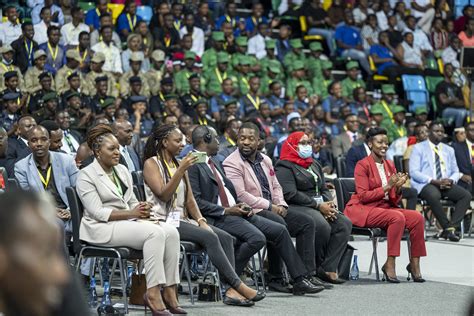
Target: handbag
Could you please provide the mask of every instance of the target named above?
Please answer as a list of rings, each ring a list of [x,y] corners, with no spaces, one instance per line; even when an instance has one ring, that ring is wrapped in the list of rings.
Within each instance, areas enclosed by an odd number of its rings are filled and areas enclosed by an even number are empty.
[[[219,301],[219,292],[220,290],[218,278],[216,273],[206,273],[201,283],[198,284],[198,300],[201,301],[211,302],[215,302]],[[210,281],[206,281],[208,277],[212,280]]]
[[[349,277],[354,250],[357,250],[352,246],[348,244],[339,263],[338,270],[338,274],[340,278],[347,280],[349,280]]]
[[[144,301],[143,297],[147,290],[145,274],[141,274],[139,269],[137,267],[136,272],[137,273],[132,274],[131,286],[130,291],[129,299],[129,303],[133,305],[144,305]],[[140,266],[139,264],[136,266]]]

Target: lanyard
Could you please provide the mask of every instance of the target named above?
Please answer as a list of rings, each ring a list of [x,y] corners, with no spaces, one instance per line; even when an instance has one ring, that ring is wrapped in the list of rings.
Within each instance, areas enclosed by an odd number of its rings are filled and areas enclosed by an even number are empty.
[[[305,171],[308,171],[313,177],[316,184],[315,187],[316,195],[320,196],[319,195],[318,178],[317,174],[312,170],[311,166]]]
[[[405,131],[403,127],[404,126],[397,128],[398,133],[400,137],[406,136],[405,135]]]
[[[126,15],[129,25],[130,30],[133,31],[134,31],[134,28],[136,24],[137,19],[136,15],[133,17],[133,21],[132,19],[130,15],[130,14],[127,13]]]
[[[236,144],[232,139],[227,136],[225,136],[226,140],[228,141],[230,145],[235,146]]]
[[[227,74],[228,73],[224,72],[223,77],[221,74],[218,68],[216,66],[215,71],[215,72],[217,76],[220,83],[224,82],[223,81],[223,79],[227,79]]]
[[[83,64],[86,58],[88,53],[87,50],[87,48],[84,52],[83,56],[81,56],[81,53],[79,49],[79,45],[77,48],[77,50],[78,52],[81,57],[81,65]]]
[[[160,100],[164,102],[165,100],[163,93],[160,91],[159,94]]]
[[[254,98],[249,94],[251,93],[249,93],[246,95],[249,100],[256,109],[259,110],[260,104],[260,99],[257,95],[256,99],[252,99]]]
[[[258,23],[262,21],[262,18],[258,18],[258,20],[256,19],[252,16],[252,20],[254,25],[256,26]]]
[[[120,184],[120,181],[117,175],[116,174],[115,169],[114,169],[112,174],[113,174],[114,183],[116,186],[118,192],[120,196],[123,196],[123,192],[122,188]]]
[[[393,114],[389,107],[385,101],[382,101],[381,103],[382,105],[386,111],[390,119],[393,121]]]
[[[235,23],[236,25],[235,19],[231,18],[229,15],[225,15],[225,17],[227,21],[227,22],[231,23],[232,27],[235,27]]]
[[[9,71],[13,71],[14,69],[12,65],[8,66],[3,63],[0,63],[0,64],[5,71],[7,72]]]
[[[65,132],[64,138],[66,142],[67,143],[69,148],[70,148],[71,152],[76,152],[76,151],[69,137],[70,137],[68,133],[67,135]]]
[[[175,21],[173,23],[174,26],[177,31],[180,31],[181,21],[179,19],[175,19]]]
[[[248,90],[249,88],[249,84],[248,80],[244,77],[242,77],[242,81],[243,81],[247,88]]]
[[[47,170],[46,180],[44,178],[40,171],[38,169],[38,172],[40,179],[43,184],[45,190],[47,188],[50,181],[51,175],[51,168],[52,170],[51,164]]]
[[[48,43],[48,48],[50,52],[52,58],[53,64],[54,69],[57,66],[53,63],[55,63],[58,53],[58,46],[56,46],[54,53],[53,50],[49,42]]]
[[[206,125],[206,126],[208,125],[207,120],[206,118],[203,119],[199,118],[198,119],[199,125]]]
[[[178,185],[175,192],[176,196],[173,203],[173,208],[176,209],[177,203],[177,196],[179,191],[180,185],[179,183]],[[164,162],[168,172],[170,176],[170,178],[174,176],[174,173],[171,172],[171,168],[170,167],[166,161],[167,160],[163,159]],[[176,167],[176,166],[173,161],[173,165],[175,169]]]
[[[147,37],[144,37],[143,40],[144,45],[147,46],[148,42],[148,41]]]
[[[28,46],[26,39],[25,42],[25,48],[28,56],[29,64],[31,61],[33,50],[33,44],[31,41],[29,45]]]
[[[164,37],[164,39],[165,47],[169,47],[171,42],[171,34],[166,34]]]
[[[199,99],[197,97],[190,93],[191,98],[193,101],[194,102],[195,102]]]
[[[96,8],[96,13],[99,18],[101,15],[101,14],[98,8]]]

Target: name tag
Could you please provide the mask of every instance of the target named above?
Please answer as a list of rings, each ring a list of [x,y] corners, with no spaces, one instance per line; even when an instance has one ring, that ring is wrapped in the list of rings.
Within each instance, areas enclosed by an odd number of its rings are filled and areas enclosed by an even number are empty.
[[[166,222],[167,223],[177,228],[180,226],[180,212],[178,211],[173,211],[175,212],[170,212],[167,217]]]

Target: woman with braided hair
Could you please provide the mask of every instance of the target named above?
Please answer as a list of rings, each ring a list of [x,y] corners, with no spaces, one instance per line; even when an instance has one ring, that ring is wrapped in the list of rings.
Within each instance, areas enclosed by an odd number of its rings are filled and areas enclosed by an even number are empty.
[[[226,291],[224,301],[226,305],[251,306],[256,302],[264,298],[263,294],[258,293],[244,284],[239,278],[235,271],[234,246],[234,238],[224,231],[207,224],[206,220],[202,215],[195,200],[186,170],[198,160],[191,152],[180,161],[175,158],[183,148],[183,135],[177,126],[171,125],[161,125],[153,131],[152,135],[148,139],[145,147],[144,162],[144,170],[145,190],[148,202],[152,202],[154,206],[152,210],[155,216],[163,220],[174,224],[178,229],[181,240],[197,243],[206,251],[213,263],[218,269]]]
[[[146,202],[139,202],[134,194],[132,178],[127,168],[119,163],[120,154],[118,141],[109,126],[104,124],[99,124],[90,130],[87,137],[87,144],[93,151],[95,159],[92,163],[80,171],[76,184],[76,189],[84,208],[84,215],[81,222],[80,231],[80,239],[95,245],[110,247],[124,246],[143,251],[144,262],[146,274],[147,291],[144,297],[144,304],[153,310],[153,315],[185,314],[186,312],[178,306],[176,291],[176,285],[179,281],[179,259],[180,251],[179,234],[175,227],[166,223],[149,221],[151,205]],[[167,303],[170,312],[164,308]],[[163,294],[159,293],[163,287]]]

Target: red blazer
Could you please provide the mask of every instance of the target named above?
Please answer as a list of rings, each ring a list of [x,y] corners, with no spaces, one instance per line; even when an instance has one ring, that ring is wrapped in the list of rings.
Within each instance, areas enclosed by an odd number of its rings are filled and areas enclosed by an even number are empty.
[[[389,192],[389,200],[384,200],[385,194],[382,187],[382,182],[373,157],[370,154],[369,156],[359,161],[356,165],[354,174],[356,191],[352,196],[350,201],[347,204],[344,213],[352,222],[356,226],[365,227],[368,214],[373,208],[397,208],[401,198],[401,194],[397,194],[396,189],[392,188]],[[393,162],[388,160],[384,160],[384,167],[387,178],[388,179],[397,172]]]

